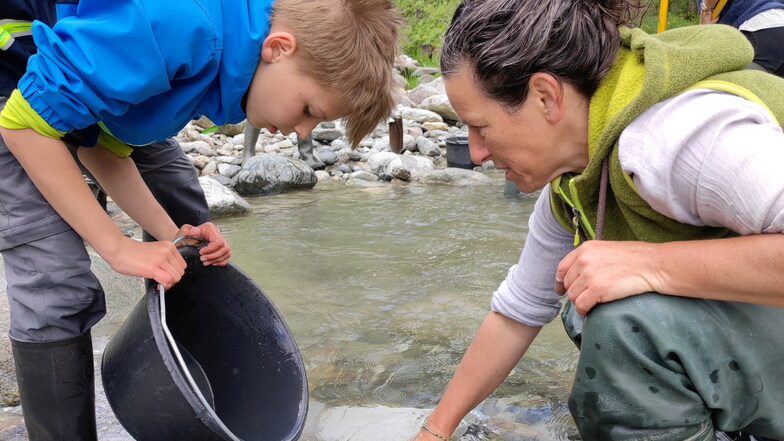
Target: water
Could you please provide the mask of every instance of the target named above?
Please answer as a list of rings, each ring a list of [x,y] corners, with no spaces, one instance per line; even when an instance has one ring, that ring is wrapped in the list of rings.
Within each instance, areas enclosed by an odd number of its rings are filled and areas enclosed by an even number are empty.
[[[396,185],[363,189],[332,183],[319,184],[312,190],[250,199],[254,215],[217,221],[233,249],[233,262],[257,281],[280,309],[299,344],[306,365],[311,392],[311,410],[302,440],[407,440],[437,402],[488,309],[492,293],[519,256],[535,199],[524,197],[505,197],[503,176],[493,174],[494,184],[471,187]],[[578,354],[558,322],[547,326],[504,384],[466,420],[464,440],[492,440],[541,441],[579,439],[565,404]],[[124,440],[120,426],[111,417],[105,402],[98,402],[102,439]],[[0,431],[2,435],[4,413],[19,411],[7,409],[0,414]],[[98,342],[98,352],[106,344]]]

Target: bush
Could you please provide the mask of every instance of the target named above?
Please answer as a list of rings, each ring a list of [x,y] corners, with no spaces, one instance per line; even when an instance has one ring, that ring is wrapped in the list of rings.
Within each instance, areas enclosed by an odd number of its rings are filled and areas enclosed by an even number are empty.
[[[406,26],[403,31],[402,48],[404,53],[415,59],[424,66],[438,66],[440,50],[442,43],[442,36],[451,21],[452,16],[461,0],[395,0],[406,22]],[[671,28],[694,24],[698,21],[697,0],[670,0],[668,10],[668,20],[667,29]],[[644,14],[637,24],[649,33],[655,33],[657,27],[659,1],[651,1]]]
[[[461,0],[396,0],[398,5],[407,24],[403,32],[402,51],[426,66],[438,66],[439,56],[443,34],[450,22],[453,14]]]

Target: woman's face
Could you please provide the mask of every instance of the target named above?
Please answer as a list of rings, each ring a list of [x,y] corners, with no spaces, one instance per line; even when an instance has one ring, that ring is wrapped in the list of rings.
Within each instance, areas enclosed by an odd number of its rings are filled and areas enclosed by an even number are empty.
[[[582,171],[588,162],[587,135],[587,100],[581,98],[567,85],[562,86],[550,74],[535,74],[529,82],[529,92],[522,106],[512,113],[500,103],[484,95],[476,84],[468,69],[463,68],[458,74],[445,79],[446,91],[451,103],[459,117],[469,128],[469,148],[473,162],[480,163],[492,160],[495,168],[505,170],[507,180],[514,182],[519,190],[529,193],[542,188],[555,177],[570,171]]]

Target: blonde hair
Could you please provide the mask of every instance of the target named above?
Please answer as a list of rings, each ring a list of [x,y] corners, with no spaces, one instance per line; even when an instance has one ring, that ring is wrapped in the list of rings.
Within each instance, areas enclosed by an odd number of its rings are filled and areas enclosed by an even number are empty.
[[[312,78],[323,87],[337,91],[347,112],[345,118],[348,138],[355,146],[382,121],[389,117],[395,105],[393,65],[398,53],[398,29],[403,21],[391,0],[277,0],[274,5],[273,17],[291,30],[297,40],[302,72]]]

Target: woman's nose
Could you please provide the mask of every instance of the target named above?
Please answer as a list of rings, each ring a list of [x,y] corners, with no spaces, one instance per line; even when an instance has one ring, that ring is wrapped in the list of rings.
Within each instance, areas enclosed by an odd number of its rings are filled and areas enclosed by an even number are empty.
[[[469,129],[469,151],[472,162],[476,164],[481,164],[489,160],[490,152],[486,148],[483,141],[482,137],[475,133],[474,129]]]

